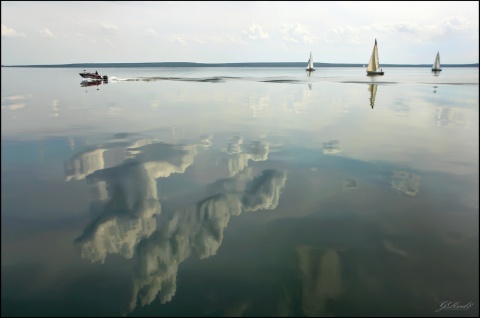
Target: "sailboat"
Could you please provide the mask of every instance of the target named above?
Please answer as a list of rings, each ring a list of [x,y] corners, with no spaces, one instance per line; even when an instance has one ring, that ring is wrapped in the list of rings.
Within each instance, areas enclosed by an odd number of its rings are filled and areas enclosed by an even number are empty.
[[[375,38],[375,43],[370,60],[367,69],[367,75],[384,75],[383,71],[380,67],[379,61],[378,54],[377,40]]]
[[[313,63],[312,54],[313,53],[310,53],[310,57],[309,59],[306,67],[306,71],[309,72],[315,71]]]
[[[434,62],[434,63],[432,67],[432,71],[435,72],[443,71],[442,70],[440,64],[440,58],[439,53],[438,51]]]

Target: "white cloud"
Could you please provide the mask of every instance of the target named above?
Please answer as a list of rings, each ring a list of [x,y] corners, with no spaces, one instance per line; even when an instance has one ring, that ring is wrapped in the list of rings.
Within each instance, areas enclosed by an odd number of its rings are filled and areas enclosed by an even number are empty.
[[[146,31],[147,38],[148,37],[156,37],[157,35],[156,31],[154,29],[150,28],[149,27]]]
[[[39,30],[36,32],[40,35],[39,36],[47,38],[53,38],[54,36],[54,34],[47,28],[43,28],[45,29]]]
[[[454,16],[442,20],[440,24],[442,26],[446,29],[449,30],[458,30],[467,32],[470,31],[475,28],[478,28],[478,26],[462,17]]]
[[[1,27],[1,36],[4,37],[25,37],[25,34],[18,32],[15,30],[6,26],[7,25],[2,24]]]
[[[179,43],[183,45],[186,45],[186,42],[182,37],[178,37],[178,36],[174,38],[174,42]]]
[[[105,32],[109,34],[115,34],[119,31],[118,27],[114,25],[110,25],[108,24],[102,23],[102,27]]]
[[[303,26],[298,23],[294,24],[282,24],[281,27],[281,32],[280,30],[282,40],[289,42],[299,43],[312,44],[315,42],[315,37],[311,35],[307,28]]]
[[[262,27],[254,23],[253,23],[248,27],[247,31],[244,31],[244,35],[245,33],[249,39],[254,40],[263,40],[270,39],[270,38],[269,34],[263,31]]]

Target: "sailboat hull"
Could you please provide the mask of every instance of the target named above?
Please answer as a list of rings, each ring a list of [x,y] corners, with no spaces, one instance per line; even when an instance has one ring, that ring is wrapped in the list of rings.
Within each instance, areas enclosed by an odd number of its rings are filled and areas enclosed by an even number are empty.
[[[384,72],[382,71],[367,71],[367,76],[380,75],[384,75]]]

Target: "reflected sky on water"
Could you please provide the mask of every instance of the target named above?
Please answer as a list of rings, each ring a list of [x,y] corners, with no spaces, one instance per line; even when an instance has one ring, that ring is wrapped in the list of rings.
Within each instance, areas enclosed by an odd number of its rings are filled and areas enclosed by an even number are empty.
[[[85,85],[76,69],[2,68],[2,315],[131,316],[397,316],[478,316],[478,177],[479,173],[478,68],[447,68],[435,76],[426,68],[384,68],[385,76],[367,77],[363,68],[321,68],[310,74],[290,68],[115,68],[100,70],[109,76],[109,81]]]

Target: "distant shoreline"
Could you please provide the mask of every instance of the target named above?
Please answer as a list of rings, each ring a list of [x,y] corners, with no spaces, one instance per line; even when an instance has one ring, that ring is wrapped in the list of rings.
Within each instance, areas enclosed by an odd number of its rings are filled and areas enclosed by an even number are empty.
[[[242,63],[205,63],[183,62],[149,62],[147,63],[84,63],[62,64],[38,65],[1,65],[1,67],[19,67],[42,68],[80,68],[84,69],[91,68],[108,68],[153,67],[293,67],[304,68],[307,63],[299,62],[264,62]],[[362,67],[367,64],[349,63],[315,63],[315,68],[334,67]],[[382,67],[414,67],[431,68],[432,64],[382,64]],[[479,67],[479,63],[474,63],[470,64],[442,64],[442,68],[455,67]]]

